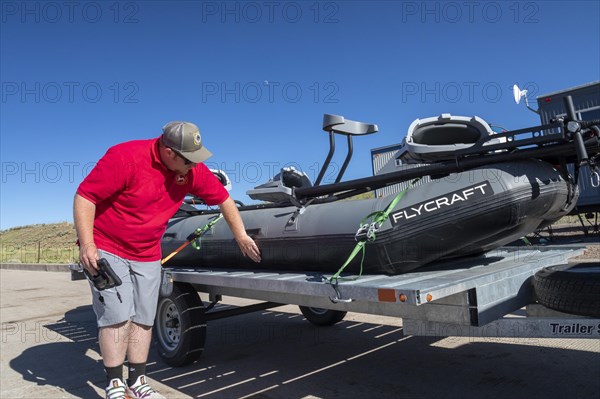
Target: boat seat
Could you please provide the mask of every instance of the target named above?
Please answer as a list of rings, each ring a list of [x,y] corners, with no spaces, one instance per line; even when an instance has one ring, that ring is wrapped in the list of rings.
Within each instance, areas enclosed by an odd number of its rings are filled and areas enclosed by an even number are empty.
[[[328,114],[324,114],[323,123],[323,129],[324,131],[347,135],[363,135],[375,133],[379,130],[376,124],[369,124],[361,122],[349,120],[346,119],[342,116]]]
[[[409,127],[408,132],[399,149],[396,158],[404,164],[423,164],[454,159],[457,151],[472,147],[484,139],[489,138],[483,145],[496,144],[501,139],[493,138],[494,133],[489,124],[481,118],[476,116],[471,117],[443,114],[439,116],[422,119],[416,119]]]
[[[312,183],[308,177],[305,173],[299,171],[292,167],[292,168],[282,168],[280,174],[275,177],[281,175],[280,179],[285,187],[294,188],[301,188],[312,187]]]
[[[445,145],[464,144],[475,143],[482,137],[482,133],[480,129],[472,125],[464,124],[444,123],[446,124],[433,124],[422,128],[414,132],[412,136],[413,142],[417,144],[430,145]]]
[[[280,203],[283,202],[290,202],[295,188],[303,188],[313,186],[307,175],[303,172],[299,171],[293,167],[281,168],[280,172],[267,182],[258,186],[253,189],[246,192],[249,197],[255,200]]]

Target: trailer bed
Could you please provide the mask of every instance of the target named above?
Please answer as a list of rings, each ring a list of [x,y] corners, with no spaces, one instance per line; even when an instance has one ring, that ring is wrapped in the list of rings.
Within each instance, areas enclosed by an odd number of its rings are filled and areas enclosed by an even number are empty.
[[[522,247],[502,247],[477,257],[448,260],[430,265],[405,274],[391,276],[379,275],[343,276],[335,285],[328,281],[329,274],[311,272],[306,273],[266,270],[255,270],[213,269],[205,267],[168,268],[164,271],[176,282],[192,284],[196,290],[214,295],[224,295],[287,304],[398,317],[412,320],[473,326],[483,326],[532,302],[533,294],[530,279],[536,272],[545,267],[567,263],[569,258],[583,253],[585,246],[562,246]]]

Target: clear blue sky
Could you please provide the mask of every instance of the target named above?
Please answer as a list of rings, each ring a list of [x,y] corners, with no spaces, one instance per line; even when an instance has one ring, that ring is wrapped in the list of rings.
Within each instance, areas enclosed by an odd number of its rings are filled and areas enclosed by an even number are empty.
[[[476,115],[511,129],[537,124],[537,116],[512,102],[512,84],[528,86],[533,104],[535,96],[600,79],[600,10],[598,1],[497,1],[493,2],[351,1],[276,1],[272,2],[170,1],[107,1],[85,2],[1,1],[0,64],[1,80],[0,151],[2,168],[0,230],[26,224],[72,221],[72,197],[79,183],[110,145],[133,139],[157,137],[166,121],[189,120],[199,124],[204,144],[215,154],[206,164],[226,170],[233,181],[232,197],[249,203],[245,191],[267,180],[278,168],[293,163],[314,178],[328,151],[328,138],[321,130],[322,114],[331,113],[379,125],[380,133],[355,139],[355,155],[344,179],[371,175],[370,149],[400,142],[412,120],[448,112],[459,115]],[[346,144],[340,139],[335,163],[342,164]]]

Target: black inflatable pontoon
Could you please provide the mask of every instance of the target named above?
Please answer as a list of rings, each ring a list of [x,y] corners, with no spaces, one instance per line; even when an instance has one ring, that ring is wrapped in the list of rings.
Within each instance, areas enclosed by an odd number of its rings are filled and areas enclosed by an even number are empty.
[[[248,233],[258,242],[263,261],[258,265],[242,256],[225,221],[220,220],[202,236],[199,250],[188,246],[170,260],[167,266],[222,268],[337,272],[360,239],[366,239],[364,232],[370,227],[377,238],[366,243],[364,260],[358,255],[345,270],[352,273],[359,272],[362,260],[364,273],[398,274],[420,267],[438,259],[479,254],[507,244],[552,223],[571,211],[578,197],[576,179],[568,175],[566,163],[595,165],[594,161],[599,151],[597,121],[575,125],[564,119],[550,125],[495,134],[481,118],[458,117],[445,114],[439,117],[414,121],[397,158],[404,166],[397,172],[344,182],[339,182],[352,153],[352,136],[377,132],[377,127],[331,115],[325,115],[324,128],[330,135],[331,150],[314,186],[304,174],[293,169],[284,169],[270,181],[247,192],[251,198],[266,202],[239,208]],[[162,242],[164,254],[168,254],[193,237],[194,230],[205,225],[219,214],[213,210],[200,210],[185,204],[170,221]],[[340,200],[363,192],[425,176],[431,177],[406,190],[403,197],[381,224],[368,225],[358,234],[359,225],[365,216],[386,209],[395,196],[347,201]],[[347,135],[349,153],[334,184],[319,185],[333,153],[334,134]],[[550,129],[558,129],[560,133],[550,133]]]

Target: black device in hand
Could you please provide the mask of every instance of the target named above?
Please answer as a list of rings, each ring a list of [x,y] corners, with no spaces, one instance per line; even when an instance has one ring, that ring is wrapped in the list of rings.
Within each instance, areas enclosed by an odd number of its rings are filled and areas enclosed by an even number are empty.
[[[89,280],[93,283],[96,289],[100,291],[118,286],[122,284],[120,277],[114,272],[109,263],[105,258],[102,258],[97,261],[98,269],[98,275],[92,276],[85,268],[84,271]]]

